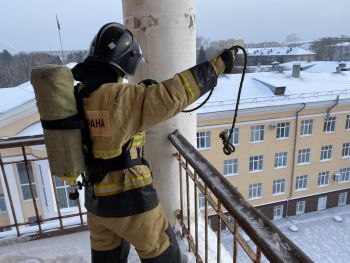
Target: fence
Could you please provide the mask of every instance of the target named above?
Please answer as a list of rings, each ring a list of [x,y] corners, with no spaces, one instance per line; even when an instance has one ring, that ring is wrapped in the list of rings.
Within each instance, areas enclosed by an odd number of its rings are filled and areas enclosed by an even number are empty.
[[[293,243],[268,219],[263,214],[246,202],[241,194],[177,131],[168,136],[170,140],[178,152],[174,155],[179,163],[181,209],[178,217],[182,228],[182,234],[187,237],[189,243],[189,247],[195,255],[198,262],[203,262],[203,254],[199,250],[198,224],[199,220],[198,205],[198,190],[204,195],[205,201],[204,215],[205,227],[205,237],[204,262],[208,263],[208,204],[210,204],[218,219],[217,228],[217,241],[216,258],[217,262],[221,262],[221,229],[223,223],[233,235],[233,249],[232,254],[233,262],[238,262],[238,252],[241,251],[247,255],[252,262],[260,262],[265,259],[271,262],[301,262],[305,263],[313,261],[306,255]],[[191,228],[190,187],[190,179],[194,184],[194,206],[195,236],[193,239]],[[249,244],[242,236],[242,229],[254,243],[254,245]],[[183,171],[185,171],[185,183],[184,180]],[[185,203],[187,206],[185,210]]]
[[[53,191],[53,201],[56,208],[55,216],[46,218],[41,214],[43,214],[38,203],[45,197],[38,198],[38,186],[33,180],[32,164],[36,162],[46,160],[46,157],[35,157],[31,152],[33,147],[44,147],[44,139],[42,135],[40,136],[20,137],[0,140],[0,161],[2,181],[2,186],[3,192],[6,192],[5,198],[8,198],[9,207],[7,207],[8,219],[12,223],[5,225],[0,221],[0,226],[3,230],[15,228],[17,237],[26,234],[39,234],[39,236],[49,235],[53,235],[53,230],[57,230],[57,234],[61,234],[86,229],[86,222],[85,218],[86,212],[83,212],[81,206],[79,198],[73,206],[77,212],[63,214],[61,210],[60,196],[67,194],[64,182],[50,175],[50,178]],[[23,204],[23,200],[14,202],[13,197],[14,193],[12,191],[14,182],[21,181],[22,199],[25,194],[30,202],[26,201],[25,205],[32,203],[33,207],[29,211],[34,211],[35,215],[19,221],[16,212],[22,209],[18,206]],[[7,175],[5,166],[10,165],[15,165],[17,164],[24,164],[23,171],[26,174],[20,179],[15,180]],[[75,219],[70,222],[65,224],[63,220],[68,218]],[[58,188],[64,190],[58,193]],[[57,182],[63,185],[58,186]],[[8,183],[10,179],[12,183]]]

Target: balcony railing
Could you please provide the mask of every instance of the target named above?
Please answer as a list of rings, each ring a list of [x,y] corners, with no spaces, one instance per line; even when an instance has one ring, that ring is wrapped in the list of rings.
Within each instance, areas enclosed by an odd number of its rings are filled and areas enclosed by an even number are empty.
[[[208,204],[210,204],[214,212],[214,216],[218,218],[217,224],[216,261],[221,262],[221,231],[223,224],[228,228],[232,235],[233,246],[232,257],[234,262],[241,262],[239,259],[239,253],[243,252],[252,262],[259,262],[267,260],[271,262],[301,262],[305,263],[313,261],[283,234],[271,221],[260,212],[245,201],[243,197],[234,186],[230,183],[178,132],[176,131],[168,137],[178,152],[174,156],[179,162],[181,210],[178,217],[182,228],[182,235],[188,238],[189,245],[189,249],[195,254],[197,262],[208,262],[208,247],[213,244],[208,244]],[[205,225],[204,229],[205,233],[205,239],[204,252],[199,249],[199,222],[200,216],[198,212],[198,190],[202,193],[205,199],[204,216]],[[193,227],[191,223],[192,214],[191,216],[190,200],[192,193],[194,196],[194,239],[193,236]],[[250,244],[242,235],[242,231],[247,234],[254,244]],[[190,192],[190,180],[193,181],[194,192]],[[185,180],[183,177],[183,171],[185,171]]]
[[[57,208],[56,214],[57,216],[47,218],[43,217],[39,210],[38,203],[39,199],[35,198],[39,189],[32,180],[34,178],[31,174],[30,169],[35,162],[46,160],[47,158],[36,157],[31,153],[31,149],[28,147],[35,147],[39,146],[44,147],[44,139],[42,135],[38,136],[22,137],[4,139],[0,139],[0,160],[1,172],[0,174],[3,178],[2,190],[6,189],[8,201],[10,207],[7,207],[7,212],[10,224],[4,225],[0,221],[0,228],[5,229],[16,229],[16,234],[18,237],[25,234],[39,234],[39,236],[54,235],[53,230],[58,231],[58,234],[73,232],[77,230],[82,230],[86,229],[86,221],[84,217],[87,212],[83,212],[79,200],[76,201],[76,207],[75,212],[65,214],[61,212],[61,207],[54,178],[50,175],[51,184],[53,189],[53,194],[54,202]],[[29,184],[29,190],[33,208],[35,215],[31,217],[31,220],[19,220],[16,213],[19,203],[15,203],[13,199],[12,186],[9,182],[9,179],[14,179],[8,177],[5,167],[7,165],[13,165],[19,163],[24,163],[27,187]],[[69,223],[63,221],[68,218],[72,219]],[[21,206],[23,202],[20,200]]]

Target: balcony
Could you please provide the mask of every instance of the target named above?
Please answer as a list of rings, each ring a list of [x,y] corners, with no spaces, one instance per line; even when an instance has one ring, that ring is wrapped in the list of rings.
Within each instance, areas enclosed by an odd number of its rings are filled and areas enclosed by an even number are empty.
[[[260,212],[245,201],[241,194],[177,131],[168,136],[178,153],[173,154],[179,165],[179,179],[181,204],[177,212],[178,222],[175,226],[184,261],[192,262],[313,262],[310,258],[293,243],[268,219]],[[45,153],[43,136],[12,138],[0,141],[1,190],[4,195],[5,210],[0,215],[0,242],[5,245],[0,251],[6,257],[1,260],[17,259],[22,262],[21,254],[16,251],[31,251],[33,258],[31,262],[42,262],[47,254],[64,261],[74,258],[78,260],[68,262],[89,262],[89,249],[88,234],[86,224],[86,212],[82,205],[83,196],[74,204],[65,199],[66,189],[64,184],[57,185],[57,180],[50,175],[49,170],[45,171],[44,164],[48,162]],[[13,170],[18,163],[24,165],[25,179],[17,181]],[[228,251],[222,244],[222,239],[232,239],[232,251]],[[198,207],[198,198],[200,192],[203,197],[203,209]],[[132,262],[139,262],[134,251],[128,260]],[[30,195],[30,200],[22,201],[24,192]],[[216,218],[215,222],[209,223],[209,212],[212,219]],[[26,241],[38,239],[34,245]],[[38,172],[33,178],[32,171]],[[50,192],[53,200],[49,200]],[[49,209],[45,205],[54,206]],[[223,227],[228,230],[222,231]]]

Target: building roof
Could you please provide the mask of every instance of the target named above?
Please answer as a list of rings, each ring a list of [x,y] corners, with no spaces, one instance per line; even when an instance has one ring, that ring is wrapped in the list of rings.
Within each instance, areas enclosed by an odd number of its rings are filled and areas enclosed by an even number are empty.
[[[305,55],[313,55],[317,54],[313,52],[299,47],[273,47],[269,48],[248,48],[247,50],[248,56],[286,56]]]
[[[281,106],[295,104],[336,100],[338,95],[340,100],[345,99],[350,99],[350,71],[345,71],[340,74],[335,73],[338,62],[308,62],[301,62],[301,68],[312,64],[316,64],[300,73],[300,78],[292,78],[292,70],[287,70],[281,73],[275,72],[268,72],[250,73],[246,74],[240,101],[239,109],[244,109],[273,106]],[[225,75],[219,78],[217,86],[214,90],[213,94],[207,104],[198,110],[198,113],[204,113],[226,111],[234,110],[241,74],[233,74],[231,75]],[[278,95],[274,95],[269,86],[280,87],[286,87],[284,96]],[[295,62],[284,64],[285,68],[290,69]],[[202,102],[207,95],[205,95],[200,100]]]

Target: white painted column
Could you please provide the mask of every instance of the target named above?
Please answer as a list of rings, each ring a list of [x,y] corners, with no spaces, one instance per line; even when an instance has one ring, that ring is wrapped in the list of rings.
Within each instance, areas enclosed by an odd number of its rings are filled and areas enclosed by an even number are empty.
[[[124,23],[133,33],[139,41],[145,58],[145,63],[140,66],[135,76],[128,81],[135,83],[146,78],[157,80],[159,82],[170,78],[175,74],[195,65],[196,61],[195,3],[195,0],[123,0],[123,7]],[[179,172],[178,163],[172,155],[175,151],[167,138],[170,133],[177,129],[194,145],[196,144],[196,114],[181,114],[163,123],[153,127],[146,132],[146,140],[145,151],[147,160],[150,162],[154,177],[154,185],[157,190],[160,200],[170,220],[174,217],[174,211],[180,208],[179,181]]]
[[[21,200],[21,192],[20,194],[21,189],[18,186],[15,177],[14,169],[14,165],[10,164],[6,165],[4,165],[6,176],[8,183],[10,189],[8,190],[10,191],[13,204],[15,213],[16,215],[17,223],[21,223],[24,222],[24,218],[22,209]],[[15,223],[9,199],[9,194],[7,190],[3,174],[1,170],[0,171],[0,178],[5,198],[5,200],[7,211],[9,215],[10,223],[13,224]]]

